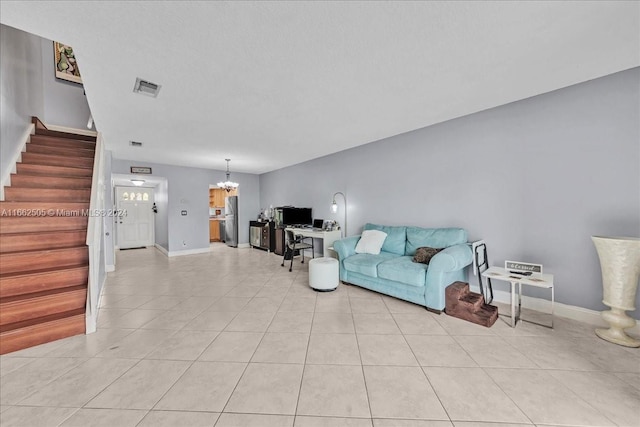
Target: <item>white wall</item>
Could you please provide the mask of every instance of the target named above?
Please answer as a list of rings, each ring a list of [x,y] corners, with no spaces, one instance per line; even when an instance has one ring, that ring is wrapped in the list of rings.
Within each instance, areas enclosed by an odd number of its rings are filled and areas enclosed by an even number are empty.
[[[147,163],[120,159],[113,159],[112,168],[113,173],[128,174],[131,166],[146,166],[151,167],[154,176],[166,178],[168,186],[168,199],[167,203],[168,219],[168,251],[172,252],[209,248],[209,186],[225,178],[225,171]],[[259,179],[257,175],[232,172],[232,179],[240,184],[239,191],[239,244],[249,243],[249,221],[256,218],[260,210],[259,199]],[[187,216],[180,215],[182,210],[187,210]]]
[[[460,226],[469,230],[470,240],[486,239],[491,264],[501,265],[507,259],[543,263],[546,271],[555,274],[556,301],[595,310],[603,310],[600,265],[590,235],[640,236],[640,67],[595,80],[383,140],[269,173],[260,176],[261,206],[278,205],[312,206],[316,218],[343,220],[342,201],[338,200],[341,211],[336,215],[330,213],[331,196],[336,191],[347,192],[350,235],[359,234],[365,222],[431,227]],[[546,293],[530,292],[532,296],[548,297]],[[640,318],[640,310],[631,315]],[[635,305],[640,307],[640,294]]]
[[[84,91],[83,85],[55,78],[55,69],[53,45],[53,41],[45,39],[41,39],[42,49],[41,48],[42,56],[44,98],[44,118],[40,118],[48,124],[85,129],[90,115],[89,106]],[[80,70],[81,73],[81,64],[79,64]]]
[[[154,197],[158,212],[155,215],[155,237],[156,243],[168,251],[169,251],[169,224],[168,220],[169,216],[169,195],[168,182],[165,178],[154,189]]]
[[[41,47],[41,42],[39,37],[4,25],[0,25],[0,166],[1,176],[5,176],[13,166],[16,151],[20,151],[24,136],[29,128],[32,116],[43,116],[44,110]]]
[[[115,220],[114,215],[103,217],[104,228],[105,256],[105,264],[111,268],[111,267],[115,265],[114,249],[115,235]],[[110,150],[105,150],[104,179],[105,186],[104,203],[106,212],[113,211],[114,207],[113,192],[111,188],[112,158],[112,154]]]

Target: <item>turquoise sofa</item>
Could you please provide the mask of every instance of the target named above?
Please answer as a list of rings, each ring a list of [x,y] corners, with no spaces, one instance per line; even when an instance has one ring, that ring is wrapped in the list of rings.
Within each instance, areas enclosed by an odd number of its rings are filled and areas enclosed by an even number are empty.
[[[464,270],[472,261],[472,251],[467,242],[467,232],[460,228],[425,228],[405,226],[386,226],[367,223],[363,230],[378,230],[388,233],[379,255],[365,254],[356,254],[355,249],[360,236],[350,237],[334,242],[334,248],[338,255],[340,263],[340,280],[344,282],[365,288],[424,306],[432,311],[441,312],[445,306],[445,288],[455,281],[466,281]],[[429,265],[411,262],[418,247],[445,248],[432,258]]]

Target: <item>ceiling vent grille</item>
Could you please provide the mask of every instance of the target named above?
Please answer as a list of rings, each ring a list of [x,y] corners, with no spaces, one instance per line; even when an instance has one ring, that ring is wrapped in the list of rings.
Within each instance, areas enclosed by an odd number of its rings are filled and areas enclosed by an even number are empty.
[[[142,80],[141,78],[137,78],[135,84],[133,91],[140,94],[156,98],[161,87],[162,86],[148,81]]]
[[[142,147],[143,144],[140,142],[134,141],[130,141],[130,145],[134,147]]]

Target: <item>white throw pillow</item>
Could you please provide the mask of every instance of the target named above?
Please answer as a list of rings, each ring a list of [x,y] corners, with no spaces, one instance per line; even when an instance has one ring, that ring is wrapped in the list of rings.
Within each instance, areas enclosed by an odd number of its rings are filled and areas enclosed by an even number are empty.
[[[380,253],[381,248],[388,234],[378,230],[365,230],[362,234],[360,239],[357,244],[355,250],[356,253],[365,253],[372,254],[376,255]]]

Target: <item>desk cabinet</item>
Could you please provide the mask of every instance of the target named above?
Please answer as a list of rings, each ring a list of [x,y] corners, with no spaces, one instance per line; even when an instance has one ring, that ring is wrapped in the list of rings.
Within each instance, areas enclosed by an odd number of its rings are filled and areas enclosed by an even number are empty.
[[[284,255],[285,247],[285,235],[284,228],[276,228],[275,231],[275,242],[274,253],[277,255],[283,256]]]
[[[275,227],[275,222],[266,222],[250,221],[250,245],[253,247],[257,247],[269,251],[273,251],[275,244],[275,235],[274,231]]]

